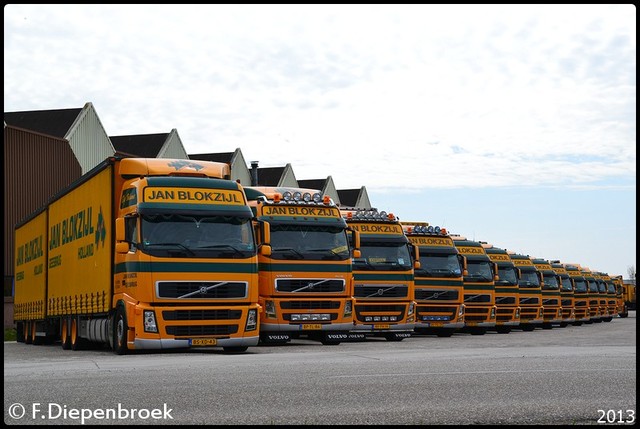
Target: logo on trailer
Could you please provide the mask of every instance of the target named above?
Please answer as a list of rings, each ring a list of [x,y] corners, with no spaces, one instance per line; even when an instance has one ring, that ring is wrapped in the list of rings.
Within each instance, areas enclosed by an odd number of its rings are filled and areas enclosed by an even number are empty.
[[[183,168],[191,168],[197,171],[198,171],[204,168],[202,165],[191,161],[185,160],[175,160],[169,163],[168,162],[168,166],[173,167],[177,170],[179,170]]]

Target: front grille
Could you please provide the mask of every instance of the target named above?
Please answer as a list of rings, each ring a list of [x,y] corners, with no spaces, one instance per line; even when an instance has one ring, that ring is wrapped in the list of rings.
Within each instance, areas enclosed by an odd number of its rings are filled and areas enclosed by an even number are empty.
[[[507,305],[515,305],[516,303],[516,298],[514,297],[496,297],[496,304]]]
[[[417,305],[416,310],[416,315],[418,320],[451,320],[455,318],[458,308],[456,307],[444,307],[422,306]],[[435,316],[441,317],[437,319]]]
[[[402,305],[357,305],[356,303],[355,310],[356,316],[358,321],[364,321],[365,314],[366,312],[366,316],[377,316],[381,315],[390,316],[397,316],[397,320],[403,320],[406,306]]]
[[[538,305],[539,303],[539,299],[534,297],[533,298],[521,297],[520,300],[520,305]]]
[[[484,303],[491,302],[491,297],[490,295],[482,294],[470,295],[472,294],[465,294],[464,297],[464,302],[467,303]]]
[[[384,285],[356,285],[354,297],[359,298],[404,298],[408,297],[408,287],[405,285]]]
[[[488,308],[480,308],[466,307],[465,312],[465,321],[470,322],[482,322],[487,321],[490,309]]]
[[[556,299],[544,299],[543,302],[543,306],[558,306],[558,300]]]
[[[561,301],[561,306],[564,307],[571,307],[571,300],[569,299],[564,299],[562,300]]]
[[[458,299],[459,293],[457,290],[441,290],[419,289],[415,288],[415,298],[417,301],[434,300],[445,300],[450,301]]]
[[[166,326],[167,335],[191,337],[217,335],[230,335],[238,332],[238,325],[201,325],[199,326]]]
[[[286,314],[286,313],[282,316],[285,321],[291,322],[291,314]],[[332,321],[337,320],[338,316],[337,314],[333,313],[329,313],[330,319]],[[313,320],[312,322],[315,323],[324,324],[328,324],[332,322],[330,322],[325,320],[319,321]],[[293,322],[297,324],[300,323],[304,323],[301,321],[300,321]],[[308,323],[312,321],[305,321],[303,322]]]
[[[173,320],[237,320],[241,318],[242,314],[242,310],[176,310],[172,311],[166,310],[162,312],[163,319],[166,321]]]
[[[283,293],[287,292],[292,293],[340,293],[345,291],[345,283],[343,279],[278,279],[276,282],[276,290]]]
[[[298,300],[294,301],[284,301],[280,302],[281,309],[286,310],[334,310],[339,309],[341,305],[340,301],[303,301]]]
[[[193,282],[187,281],[163,281],[157,283],[157,297],[163,299],[242,299],[248,297],[248,286],[246,282],[202,281]]]

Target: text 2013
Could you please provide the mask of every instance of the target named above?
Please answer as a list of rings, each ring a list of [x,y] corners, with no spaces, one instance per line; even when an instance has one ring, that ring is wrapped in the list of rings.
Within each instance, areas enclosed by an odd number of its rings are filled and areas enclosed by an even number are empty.
[[[598,411],[599,417],[596,423],[622,423],[633,424],[635,421],[635,410],[627,409],[629,410],[603,410],[599,409]]]

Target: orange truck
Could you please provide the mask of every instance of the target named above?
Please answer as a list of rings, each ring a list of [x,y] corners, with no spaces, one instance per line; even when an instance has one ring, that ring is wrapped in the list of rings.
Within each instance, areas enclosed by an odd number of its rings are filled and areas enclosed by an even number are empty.
[[[511,259],[515,266],[520,270],[519,287],[519,305],[521,309],[520,316],[520,328],[525,331],[532,331],[537,327],[542,327],[544,320],[544,308],[542,304],[542,275],[537,269],[528,255],[521,254],[513,252],[508,252]]]
[[[559,325],[562,321],[562,314],[560,280],[558,275],[551,265],[550,261],[542,258],[531,258],[534,265],[542,275],[543,281],[541,293],[542,293],[542,304],[544,308],[544,312],[542,329],[552,329],[554,324]]]
[[[440,337],[449,337],[465,327],[465,312],[463,275],[466,270],[466,258],[460,254],[451,237],[445,229],[425,222],[409,222],[401,221],[402,227],[405,234],[413,245],[418,246],[420,266],[415,268],[415,285],[416,319],[414,330],[417,334],[434,334]]]
[[[615,286],[616,290],[617,311],[620,318],[625,318],[629,316],[628,310],[627,303],[625,299],[625,291],[623,277],[622,275],[612,277],[612,280]]]
[[[92,344],[106,344],[119,355],[132,351],[204,347],[220,347],[228,352],[242,352],[259,343],[258,272],[257,255],[252,226],[252,214],[241,185],[229,179],[229,166],[223,163],[176,159],[112,158],[107,159],[50,200],[43,208],[16,226],[15,295],[15,318],[18,328],[18,341],[36,344],[60,341],[63,349],[76,350]],[[225,238],[231,236],[239,238],[233,244]]]
[[[329,345],[336,345],[348,340],[354,325],[354,279],[351,259],[360,257],[359,233],[349,228],[339,209],[330,197],[312,189],[263,186],[249,186],[244,188],[255,217],[254,227],[259,248],[259,303],[264,310],[260,316],[260,343],[282,344],[297,338],[303,337]]]
[[[606,300],[604,296],[600,294],[599,287],[594,274],[587,266],[581,266],[581,271],[587,283],[590,315],[590,321],[597,323],[601,323],[606,315],[607,308],[606,305]]]
[[[602,317],[604,322],[611,322],[618,314],[615,286],[610,276],[607,273],[595,271],[594,273],[598,286],[600,296],[605,298],[606,316]]]
[[[565,327],[576,322],[575,313],[575,298],[573,284],[569,275],[564,265],[558,260],[550,260],[551,268],[558,274],[560,285],[560,289],[562,313],[562,320],[559,325],[561,327]]]
[[[364,336],[383,337],[389,341],[400,341],[411,336],[414,331],[415,321],[414,278],[414,267],[420,267],[418,248],[409,242],[397,217],[392,214],[374,209],[361,209],[346,207],[341,207],[340,211],[348,226],[360,234],[360,257],[353,259],[354,289],[354,326],[349,339],[360,339]]]
[[[518,327],[520,323],[519,290],[518,280],[520,276],[519,270],[511,260],[506,249],[496,247],[489,243],[481,242],[487,254],[491,260],[496,263],[498,270],[498,279],[495,283],[496,305],[496,325],[495,330],[499,333],[509,333],[514,327]]]
[[[454,243],[459,252],[465,256],[467,264],[467,272],[464,277],[465,331],[475,335],[484,335],[488,329],[496,329],[496,313],[495,282],[498,278],[498,269],[496,263],[492,262],[481,243],[459,235],[452,235]]]
[[[575,263],[566,263],[564,266],[573,283],[574,293],[574,307],[575,321],[572,325],[579,326],[585,323],[589,324],[593,323],[590,314],[591,312],[589,302],[589,288],[586,280],[582,272],[580,264]]]

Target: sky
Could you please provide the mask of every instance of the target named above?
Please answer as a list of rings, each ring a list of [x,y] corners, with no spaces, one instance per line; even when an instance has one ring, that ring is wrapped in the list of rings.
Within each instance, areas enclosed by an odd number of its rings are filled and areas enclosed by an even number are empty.
[[[366,188],[372,206],[392,213],[405,221],[424,221],[447,228],[450,232],[530,256],[584,265],[594,270],[627,277],[636,266],[636,8],[631,4],[605,5],[155,5],[8,5],[4,7],[4,112],[80,108],[90,101],[109,136],[168,133],[175,128],[188,154],[241,151],[247,162],[258,161],[260,167],[283,167],[290,163],[298,180],[332,178],[337,189]]]

